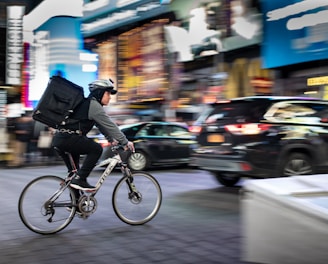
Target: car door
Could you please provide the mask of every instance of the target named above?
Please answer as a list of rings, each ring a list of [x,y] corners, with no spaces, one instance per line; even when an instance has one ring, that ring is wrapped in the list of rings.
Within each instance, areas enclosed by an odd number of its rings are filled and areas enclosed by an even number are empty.
[[[168,136],[171,146],[171,150],[170,148],[171,153],[170,158],[179,159],[185,159],[189,158],[191,153],[191,149],[195,146],[196,142],[195,140],[195,136],[191,134],[188,130],[189,129],[182,126],[176,125],[172,124],[174,125],[171,125],[167,126]]]
[[[140,130],[137,135],[137,141],[135,142],[136,146],[148,154],[152,161],[163,161],[169,159],[172,154],[172,141],[168,138],[166,130],[166,126],[162,124],[148,124]]]

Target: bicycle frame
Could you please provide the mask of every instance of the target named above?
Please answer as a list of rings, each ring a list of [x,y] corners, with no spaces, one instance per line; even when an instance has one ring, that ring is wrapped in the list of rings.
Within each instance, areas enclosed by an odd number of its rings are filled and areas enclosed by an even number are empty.
[[[98,191],[104,182],[106,178],[110,175],[115,166],[123,161],[121,159],[118,153],[114,157],[110,158],[108,158],[100,163],[94,168],[96,168],[103,167],[101,166],[107,165],[106,169],[105,170],[100,177],[95,187],[96,187],[95,191],[92,191],[92,195],[94,196]]]
[[[97,183],[96,184],[96,189],[90,192],[92,196],[95,196],[107,177],[108,177],[117,164],[122,162],[121,158],[120,158],[119,154],[117,154],[113,157],[107,159],[98,164],[95,168],[100,167],[107,165],[106,169],[105,170],[100,177]],[[55,192],[50,198],[47,202],[48,203],[55,202],[58,197],[62,194],[65,189],[69,187],[71,179],[74,178],[75,174],[76,174],[77,170],[76,166],[70,153],[67,153],[70,162],[73,167],[73,169],[66,178],[62,185],[62,187]]]
[[[121,164],[121,171],[124,178],[124,176],[128,176],[128,178],[126,179],[130,192],[137,196],[137,198],[140,198],[138,194],[135,186],[133,182],[133,179],[131,179],[131,172],[126,163],[123,163],[121,158],[119,154],[118,153],[113,156],[114,157],[108,158],[97,165],[96,168],[103,167],[101,166],[107,165],[106,169],[100,177],[97,183],[96,184],[96,188],[95,190],[91,192],[91,196],[94,197],[104,182],[105,180],[111,173],[117,164]]]

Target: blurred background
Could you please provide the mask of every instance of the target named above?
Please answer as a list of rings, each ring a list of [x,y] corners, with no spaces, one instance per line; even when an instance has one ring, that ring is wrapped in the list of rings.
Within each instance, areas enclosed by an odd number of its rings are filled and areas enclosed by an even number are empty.
[[[25,122],[41,97],[50,77],[57,73],[83,87],[88,96],[88,83],[97,78],[110,78],[114,80],[119,92],[105,109],[119,124],[141,120],[152,120],[179,121],[191,126],[207,108],[209,104],[222,100],[251,95],[286,95],[309,96],[327,99],[327,76],[328,40],[327,14],[328,3],[309,3],[305,5],[303,0],[193,0],[70,0],[68,5],[65,0],[3,0],[0,5],[0,162],[12,159],[12,140],[15,136],[13,123],[24,114]],[[32,141],[36,142],[40,132],[48,129],[33,123]]]

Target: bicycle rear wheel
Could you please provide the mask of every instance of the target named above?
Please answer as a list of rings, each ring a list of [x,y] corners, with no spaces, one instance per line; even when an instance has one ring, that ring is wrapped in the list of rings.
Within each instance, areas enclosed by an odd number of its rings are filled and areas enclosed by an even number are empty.
[[[141,225],[149,221],[155,217],[160,208],[162,200],[162,193],[160,185],[153,176],[145,172],[133,172],[131,177],[126,176],[120,179],[113,190],[112,203],[114,211],[119,219],[128,224],[133,225]],[[131,179],[133,184],[132,191],[130,188],[131,184],[128,184]]]
[[[19,198],[18,207],[19,215],[25,226],[34,232],[41,234],[53,234],[62,230],[71,223],[74,217],[76,209],[76,201],[74,192],[70,187],[66,187],[64,179],[60,178],[61,177],[47,175],[36,178],[26,185]]]

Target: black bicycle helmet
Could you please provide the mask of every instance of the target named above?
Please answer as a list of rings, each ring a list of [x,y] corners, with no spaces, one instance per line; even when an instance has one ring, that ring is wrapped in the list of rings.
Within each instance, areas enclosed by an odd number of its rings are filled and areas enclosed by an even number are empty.
[[[114,89],[114,82],[110,79],[99,79],[94,81],[89,84],[89,89],[90,93],[92,93],[98,90],[108,91],[113,95],[117,93],[117,90]]]

